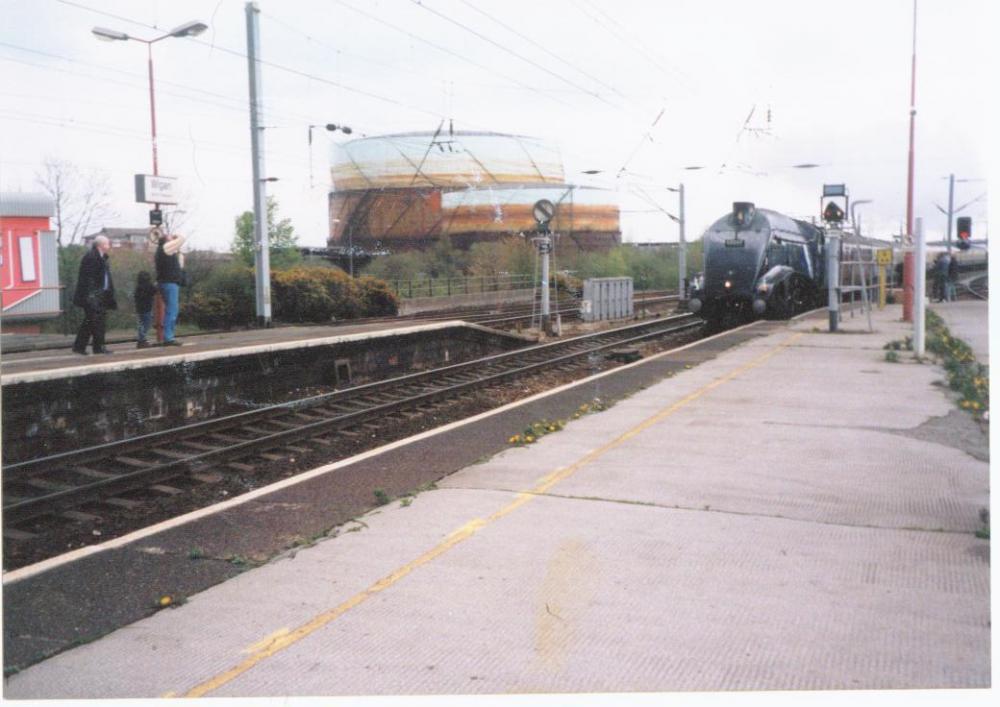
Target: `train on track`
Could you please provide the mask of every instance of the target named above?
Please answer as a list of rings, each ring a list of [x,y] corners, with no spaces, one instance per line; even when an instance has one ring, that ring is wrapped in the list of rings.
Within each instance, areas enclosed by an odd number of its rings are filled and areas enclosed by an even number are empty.
[[[731,213],[719,218],[703,235],[704,268],[692,281],[688,309],[710,322],[758,317],[785,318],[820,305],[826,301],[826,230],[822,227],[744,202],[735,202]],[[845,231],[841,238],[842,281],[877,282],[878,276],[874,250],[891,247],[889,243],[860,237]]]

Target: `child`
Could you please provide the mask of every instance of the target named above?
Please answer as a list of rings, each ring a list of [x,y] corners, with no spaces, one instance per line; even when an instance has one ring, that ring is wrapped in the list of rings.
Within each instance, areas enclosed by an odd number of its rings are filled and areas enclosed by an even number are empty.
[[[152,324],[153,308],[154,297],[156,292],[150,273],[143,271],[138,274],[134,297],[136,312],[138,320],[138,327],[137,348],[145,348],[151,345],[146,338],[148,332]]]

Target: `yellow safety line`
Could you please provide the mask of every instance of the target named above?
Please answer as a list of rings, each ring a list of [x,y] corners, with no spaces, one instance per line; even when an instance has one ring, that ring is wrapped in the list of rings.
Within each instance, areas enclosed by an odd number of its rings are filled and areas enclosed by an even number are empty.
[[[484,519],[474,519],[449,535],[438,545],[332,609],[320,614],[293,630],[282,629],[244,650],[251,655],[233,667],[203,682],[185,693],[184,697],[201,697],[227,684],[259,663],[310,635],[368,599],[393,585],[419,567],[431,561],[472,536],[482,528],[511,513],[605,454],[671,415],[684,406],[739,375],[758,366],[791,344],[803,334],[794,335],[764,354],[695,391],[570,465],[560,468],[538,480],[533,488],[518,494],[514,501]],[[174,692],[163,696],[175,696]]]

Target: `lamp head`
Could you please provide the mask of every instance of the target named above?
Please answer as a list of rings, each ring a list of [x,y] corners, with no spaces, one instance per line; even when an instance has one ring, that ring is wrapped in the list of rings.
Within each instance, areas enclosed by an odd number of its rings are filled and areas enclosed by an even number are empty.
[[[128,40],[130,36],[125,33],[101,27],[94,27],[91,32],[99,39],[103,41],[121,41]]]
[[[190,21],[170,31],[168,36],[175,37],[193,37],[202,34],[208,27],[206,24],[199,21]]]

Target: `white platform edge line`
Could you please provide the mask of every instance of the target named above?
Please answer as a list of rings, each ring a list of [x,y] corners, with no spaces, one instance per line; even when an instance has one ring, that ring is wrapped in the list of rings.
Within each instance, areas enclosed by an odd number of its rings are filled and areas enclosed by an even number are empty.
[[[607,376],[613,375],[737,331],[755,326],[764,320],[757,320],[750,323],[616,368],[575,381],[457,422],[450,423],[388,444],[351,457],[327,464],[241,495],[99,544],[85,547],[3,574],[2,585],[8,585],[93,554],[121,547],[155,534],[239,505],[282,489],[287,488],[350,465],[413,443],[490,417]]]

